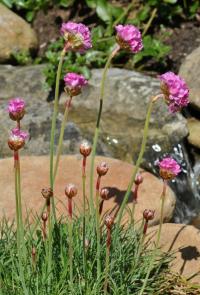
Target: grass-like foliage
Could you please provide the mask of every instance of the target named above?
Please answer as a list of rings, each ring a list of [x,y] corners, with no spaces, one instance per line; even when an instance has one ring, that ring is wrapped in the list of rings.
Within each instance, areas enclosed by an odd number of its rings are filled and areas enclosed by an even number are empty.
[[[82,240],[82,218],[74,219],[72,223],[73,239],[73,285],[71,285],[69,278],[69,257],[68,253],[69,249],[69,221],[63,219],[54,226],[52,241],[52,268],[50,273],[48,273],[48,239],[43,239],[42,231],[39,227],[33,232],[31,227],[27,226],[25,230],[25,244],[26,248],[25,255],[22,259],[22,264],[24,283],[24,287],[21,279],[20,266],[19,264],[15,230],[13,224],[11,225],[4,219],[1,224],[0,257],[1,279],[1,294],[13,294],[20,295],[25,294],[24,288],[26,288],[29,295],[38,295],[49,294],[53,295],[70,294],[104,294],[105,268],[106,246],[106,227],[102,226],[101,249],[101,275],[97,280],[96,257],[96,245],[95,218],[90,217],[87,223],[86,232],[86,278],[84,274]],[[108,294],[138,294],[145,278],[153,252],[147,248],[147,243],[141,246],[142,227],[136,229],[130,225],[126,230],[120,229],[120,233],[115,235],[117,227],[113,226],[110,254],[110,261],[108,281]],[[168,255],[162,254],[154,263],[151,274],[146,287],[146,294],[156,294],[165,279],[165,275],[168,271],[168,264],[170,260]]]

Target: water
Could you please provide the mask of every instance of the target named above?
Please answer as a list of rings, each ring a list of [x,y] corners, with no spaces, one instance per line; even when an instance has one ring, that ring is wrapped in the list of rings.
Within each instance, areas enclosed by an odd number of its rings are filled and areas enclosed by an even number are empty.
[[[200,187],[199,183],[200,175],[200,162],[196,163],[194,167],[184,144],[180,143],[172,147],[171,153],[163,153],[161,145],[155,144],[150,147],[152,151],[148,151],[148,155],[147,153],[144,167],[158,176],[158,169],[157,162],[164,157],[169,155],[175,159],[178,162],[182,169],[182,172],[173,180],[169,182],[169,185],[174,192],[176,196],[177,200],[173,218],[173,222],[178,223],[190,223],[193,218],[197,216],[200,212]]]

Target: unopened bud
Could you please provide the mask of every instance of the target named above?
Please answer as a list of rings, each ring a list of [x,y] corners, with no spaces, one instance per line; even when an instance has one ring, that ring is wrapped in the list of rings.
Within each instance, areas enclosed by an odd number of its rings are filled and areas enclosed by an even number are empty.
[[[78,191],[76,186],[73,184],[68,184],[65,189],[65,193],[67,197],[71,199],[72,198],[76,196]]]
[[[17,128],[13,129],[12,128],[11,134],[8,140],[8,146],[9,146],[11,150],[16,151],[17,151],[22,148],[25,144],[25,142],[28,137],[28,133]]]
[[[46,199],[48,199],[52,197],[53,197],[53,190],[50,188],[43,188],[41,192],[43,197]]]
[[[88,157],[90,155],[92,148],[88,141],[87,142],[86,140],[82,142],[80,146],[80,152],[84,157]]]
[[[107,228],[110,229],[111,229],[112,225],[113,227],[114,222],[114,218],[110,215],[108,215],[110,214],[106,215],[104,222]]]
[[[35,256],[36,254],[36,248],[34,247],[32,247],[32,256]]]
[[[48,214],[45,212],[43,212],[42,215],[42,219],[45,223],[46,222],[48,218]]]
[[[107,171],[108,173],[109,168],[106,162],[101,162],[97,167],[97,172],[99,176],[103,176],[106,175]]]
[[[143,181],[143,178],[141,174],[137,174],[134,182],[135,182],[136,185],[140,185]]]
[[[154,219],[155,211],[156,210],[145,209],[143,213],[143,216],[146,221],[148,221]]]
[[[108,200],[109,198],[109,190],[106,188],[102,188],[100,192],[100,197],[104,200]]]
[[[90,241],[87,239],[85,239],[85,248],[88,249],[90,245]]]

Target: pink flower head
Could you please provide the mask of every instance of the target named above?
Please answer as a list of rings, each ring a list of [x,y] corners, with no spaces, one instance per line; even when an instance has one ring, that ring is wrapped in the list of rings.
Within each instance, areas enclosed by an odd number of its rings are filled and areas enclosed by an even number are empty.
[[[16,151],[23,147],[25,144],[25,140],[29,137],[28,133],[17,128],[13,129],[12,130],[10,136],[8,140],[8,144],[10,148],[10,149]]]
[[[66,89],[70,96],[75,96],[81,93],[81,90],[83,86],[87,85],[88,81],[84,78],[84,76],[79,74],[73,73],[69,73],[64,76],[64,80]]]
[[[16,97],[18,98],[15,98],[9,101],[8,108],[7,107],[9,114],[10,118],[15,121],[18,121],[22,119],[25,113],[25,102],[22,98]]]
[[[188,98],[189,94],[189,90],[185,82],[180,76],[175,74],[172,72],[166,72],[166,73],[159,76],[159,78],[161,81],[161,90],[163,93],[167,104],[168,104],[170,112],[174,113],[178,111],[183,107],[187,106],[189,102]]]
[[[88,27],[81,23],[67,22],[68,23],[63,23],[61,27],[61,34],[63,35],[66,42],[66,46],[71,50],[76,51],[82,53],[91,48],[92,47],[90,29],[89,31]]]
[[[134,53],[136,53],[140,51],[143,47],[142,41],[142,37],[140,31],[135,26],[128,24],[130,25],[117,25],[115,28],[117,32],[117,34],[116,39],[121,48],[125,49]]]
[[[170,180],[176,177],[181,171],[180,165],[172,158],[171,157],[167,157],[163,159],[158,163],[160,170],[160,175],[162,178],[166,180]]]

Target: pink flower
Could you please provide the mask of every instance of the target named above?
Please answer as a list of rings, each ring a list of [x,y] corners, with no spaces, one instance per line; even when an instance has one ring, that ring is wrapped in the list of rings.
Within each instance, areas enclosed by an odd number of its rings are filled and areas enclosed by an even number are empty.
[[[17,121],[21,120],[23,117],[25,113],[25,102],[22,98],[16,97],[18,98],[15,98],[9,101],[8,108],[9,115],[12,120]]]
[[[163,93],[165,97],[166,103],[168,104],[170,112],[174,113],[178,111],[183,107],[187,106],[189,102],[188,98],[189,94],[189,90],[185,82],[180,76],[175,74],[172,72],[166,72],[166,73],[159,76],[159,78],[161,81],[161,90]]]
[[[84,78],[84,76],[79,74],[73,73],[69,73],[64,76],[64,80],[66,89],[70,96],[75,96],[81,93],[81,90],[83,86],[87,85],[88,81]]]
[[[167,157],[163,159],[163,160],[158,163],[160,170],[160,175],[163,179],[168,180],[170,180],[176,177],[181,171],[180,165],[172,158],[171,157]]]
[[[128,50],[134,53],[136,53],[140,51],[143,47],[141,34],[139,30],[135,26],[131,25],[117,25],[115,28],[117,32],[117,36],[116,37],[117,41],[121,48]]]
[[[90,31],[88,28],[88,27],[81,23],[67,22],[68,23],[63,23],[61,27],[61,33],[64,37],[65,40],[67,44],[66,43],[68,49],[82,53],[91,48],[92,47],[91,40],[91,36]]]
[[[25,140],[29,137],[28,133],[17,128],[13,129],[12,128],[11,134],[8,140],[8,144],[11,150],[17,151],[18,150],[24,146],[25,144]]]

